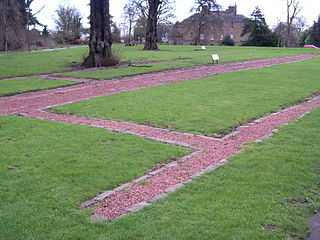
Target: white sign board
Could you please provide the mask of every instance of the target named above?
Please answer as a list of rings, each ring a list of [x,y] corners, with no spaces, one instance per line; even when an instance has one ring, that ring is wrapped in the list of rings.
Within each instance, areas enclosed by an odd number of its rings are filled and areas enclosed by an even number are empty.
[[[214,63],[217,62],[218,63],[220,59],[218,54],[212,54],[211,57],[212,55],[212,59]]]

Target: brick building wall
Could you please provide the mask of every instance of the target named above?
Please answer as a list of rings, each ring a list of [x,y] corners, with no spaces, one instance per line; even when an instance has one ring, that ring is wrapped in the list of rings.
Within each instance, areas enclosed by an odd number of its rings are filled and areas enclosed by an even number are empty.
[[[225,36],[229,35],[234,40],[236,45],[240,45],[242,40],[243,41],[247,39],[240,36],[244,25],[243,21],[245,18],[245,16],[237,14],[236,6],[231,6],[225,11],[214,11],[216,12],[208,11],[194,14],[188,18],[179,23],[174,26],[170,44],[187,45],[191,45],[196,44],[198,37],[198,43],[202,45],[221,45],[221,42]]]

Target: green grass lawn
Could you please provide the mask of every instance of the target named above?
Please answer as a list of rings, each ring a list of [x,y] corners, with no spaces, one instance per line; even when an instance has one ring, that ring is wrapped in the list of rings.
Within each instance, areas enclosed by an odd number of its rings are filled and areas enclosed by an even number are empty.
[[[91,226],[98,230],[98,226],[94,226],[88,221],[89,211],[80,211],[78,207],[80,202],[90,199],[100,192],[116,187],[142,175],[146,171],[152,169],[156,163],[163,162],[186,155],[189,151],[188,149],[160,143],[125,134],[114,133],[103,129],[37,120],[14,116],[0,117],[0,162],[1,166],[0,173],[0,197],[1,201],[0,212],[0,239],[6,240],[15,239],[61,239],[67,236],[73,235],[70,239],[90,239]],[[15,166],[19,169],[8,169],[8,166]]]
[[[185,58],[194,58],[204,56],[209,56],[213,53],[218,53],[222,55],[222,62],[250,59],[276,57],[309,53],[320,53],[316,49],[288,48],[244,47],[234,47],[208,46],[205,51],[195,51],[201,48],[198,46],[179,46],[161,45],[160,47],[161,51],[143,51],[141,45],[133,47],[126,47],[123,45],[114,45],[113,47],[115,50],[116,54],[120,56],[121,61],[127,61],[136,62],[162,60]],[[84,58],[88,53],[88,48],[70,48],[67,49],[44,52],[21,53],[3,56],[0,56],[0,78],[19,76],[57,72],[71,69],[71,64],[82,62]],[[176,67],[173,63],[171,66]]]
[[[124,61],[130,61],[135,62],[148,61],[163,60],[185,58],[194,58],[204,56],[209,56],[214,53],[217,53],[226,56],[248,55],[244,57],[248,59],[260,57],[261,58],[273,57],[277,57],[291,55],[295,55],[309,53],[320,53],[317,49],[289,48],[281,48],[259,47],[248,47],[240,46],[242,47],[211,46],[207,46],[205,51],[199,51],[200,46],[164,45],[159,45],[161,51],[148,51],[142,50],[143,46],[139,45],[134,47],[126,47],[122,45],[115,45],[116,51]]]
[[[163,86],[137,90],[93,99],[57,107],[53,111],[77,115],[116,120],[134,122],[141,124],[146,124],[181,131],[215,136],[219,133],[229,131],[240,124],[267,114],[307,98],[311,94],[320,91],[320,57],[309,60],[260,69],[232,72],[201,79],[171,84]]]
[[[288,126],[282,127],[280,132],[273,138],[263,143],[255,144],[246,147],[242,153],[232,158],[231,162],[216,171],[202,177],[165,199],[160,200],[153,205],[107,226],[106,233],[101,233],[97,239],[215,239],[231,240],[300,239],[304,239],[308,234],[308,217],[312,215],[313,211],[320,208],[320,164],[319,139],[320,129],[319,125],[320,111],[318,110]]]
[[[259,59],[302,54],[303,53],[308,53],[303,49],[270,48],[244,47],[217,47],[210,46],[204,51],[193,51],[197,46],[164,46],[164,50],[150,56],[143,57],[146,51],[140,50],[140,52],[134,51],[130,48],[128,49],[132,51],[126,52],[126,56],[131,56],[128,60],[133,59],[149,61],[154,60],[158,60],[180,58],[185,58],[192,57],[192,59],[188,59],[175,62],[148,63],[140,66],[134,66],[97,70],[82,72],[77,72],[60,74],[60,76],[97,79],[109,79],[113,78],[147,73],[194,66],[212,64],[212,60],[209,54],[216,53],[220,53],[220,63],[224,63],[254,59]],[[134,53],[141,58],[135,57],[132,53]],[[175,56],[171,54],[175,52]],[[204,56],[208,56],[205,58],[201,58]],[[316,52],[315,50],[310,52]]]
[[[27,92],[45,89],[55,88],[68,85],[77,84],[76,82],[67,81],[61,80],[43,79],[37,78],[22,78],[24,79],[5,80],[1,80],[0,83],[0,97],[6,96],[14,94]]]
[[[0,238],[8,240],[33,239],[151,239],[246,239],[250,240],[275,239],[297,239],[306,237],[308,233],[307,220],[314,210],[320,208],[320,178],[319,125],[320,111],[317,110],[291,124],[283,127],[273,138],[261,143],[250,144],[238,155],[232,158],[231,162],[216,171],[201,177],[178,191],[144,209],[113,222],[93,223],[88,218],[89,210],[79,211],[77,204],[103,190],[115,187],[122,182],[137,176],[157,162],[187,153],[181,148],[173,147],[141,139],[137,137],[113,133],[100,129],[22,118],[14,116],[0,118],[1,182]],[[7,169],[8,165],[19,166],[19,169],[11,170]]]
[[[195,59],[190,59],[173,62],[148,63],[147,64],[130,66],[126,67],[113,68],[98,70],[87,71],[81,72],[76,72],[60,74],[57,76],[74,77],[78,78],[101,79],[109,79],[119,77],[148,73],[152,72],[156,72],[173,69],[194,66],[204,65],[211,64],[212,60],[209,58],[193,58]]]
[[[76,48],[72,49],[68,49],[58,50],[46,52],[33,52],[29,53],[27,52],[14,54],[10,55],[0,56],[0,78],[38,74],[49,73],[67,70],[71,69],[70,64],[75,63],[81,62],[82,56],[84,56],[88,50],[85,48]]]

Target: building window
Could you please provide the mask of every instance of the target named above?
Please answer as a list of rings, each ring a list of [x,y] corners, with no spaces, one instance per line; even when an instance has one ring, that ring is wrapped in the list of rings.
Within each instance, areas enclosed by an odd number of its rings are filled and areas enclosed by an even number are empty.
[[[221,33],[220,40],[223,40],[224,39],[224,35],[222,34]]]
[[[215,40],[214,35],[215,34],[211,34],[210,40]]]
[[[192,39],[193,39],[193,32],[190,32],[189,34],[189,38]]]
[[[201,33],[200,36],[200,40],[204,40],[204,33]]]
[[[232,34],[230,34],[230,38],[233,39],[234,37],[234,35]]]
[[[234,26],[234,22],[231,22],[231,27],[233,30]]]

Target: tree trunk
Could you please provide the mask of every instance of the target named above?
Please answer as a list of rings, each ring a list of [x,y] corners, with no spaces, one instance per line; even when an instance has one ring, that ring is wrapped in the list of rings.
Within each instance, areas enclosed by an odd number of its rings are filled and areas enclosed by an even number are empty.
[[[290,37],[291,35],[291,30],[290,15],[290,9],[292,2],[292,0],[288,1],[290,0],[287,0],[287,29],[286,40],[286,44],[285,42],[286,47],[290,47],[291,45]]]
[[[129,43],[130,47],[132,44],[131,34],[132,30],[132,21],[130,18],[129,23]]]
[[[286,43],[287,47],[291,47],[292,45],[292,39],[291,41],[292,33],[292,29],[294,18],[295,20],[298,14],[299,14],[301,10],[300,1],[298,0],[287,0],[287,39]],[[292,11],[289,10],[292,9]]]
[[[200,45],[201,41],[201,37],[200,36],[202,31],[203,21],[203,17],[201,17],[199,21],[199,23],[197,29],[197,35],[195,41],[195,45]]]
[[[161,1],[159,0],[148,0],[149,6],[148,18],[147,22],[146,39],[144,50],[159,50],[158,46],[157,45],[157,30],[158,12],[158,8],[161,3]]]
[[[90,22],[91,26],[90,31],[90,37],[89,46],[90,50],[89,55],[84,61],[83,66],[88,67],[95,67],[115,65],[119,62],[113,57],[111,48],[112,44],[112,38],[110,22],[109,5],[109,0],[90,0],[91,11],[90,16]]]
[[[3,38],[4,48],[3,46],[4,51],[8,51],[8,22],[7,22],[9,7],[9,0],[6,0],[6,1],[3,7],[3,12],[2,16],[3,20],[3,29],[4,27],[3,34]]]

